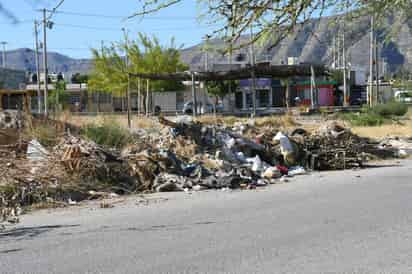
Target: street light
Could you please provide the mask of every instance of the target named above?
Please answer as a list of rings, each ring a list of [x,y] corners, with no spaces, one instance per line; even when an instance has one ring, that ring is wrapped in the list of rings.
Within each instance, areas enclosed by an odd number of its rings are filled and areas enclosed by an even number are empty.
[[[3,41],[1,42],[0,43],[2,46],[3,51],[2,52],[2,64],[3,68],[6,68],[6,57],[5,53],[7,42]]]

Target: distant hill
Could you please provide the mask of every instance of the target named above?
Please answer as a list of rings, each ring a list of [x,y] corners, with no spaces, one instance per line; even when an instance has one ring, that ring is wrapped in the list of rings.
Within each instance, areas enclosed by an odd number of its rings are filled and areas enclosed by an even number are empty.
[[[256,60],[269,60],[274,64],[278,64],[287,63],[287,57],[297,57],[299,63],[308,62],[328,65],[332,63],[333,40],[342,24],[334,23],[338,17],[325,17],[325,18],[313,20],[290,35],[278,45],[269,51],[265,50],[271,45],[271,40],[267,41],[255,46]],[[393,16],[385,19],[382,25],[384,28],[378,29],[379,39],[378,37],[380,56],[388,63],[387,70],[394,72],[402,66],[412,70],[412,18],[407,24],[402,24],[397,16]],[[346,24],[346,42],[349,62],[356,67],[367,69],[369,63],[370,23],[369,18],[363,17]],[[199,45],[182,50],[182,60],[193,68],[203,68],[205,60],[204,57],[203,45]],[[228,58],[217,52],[223,45],[221,41],[213,40],[208,47],[209,64],[222,62]],[[392,36],[392,42],[388,43],[384,41],[388,31],[396,30],[397,34]],[[249,49],[243,49],[233,54],[233,59],[240,53],[247,57]],[[244,41],[251,38],[243,36],[240,41]]]
[[[343,24],[332,24],[337,17],[327,17],[320,19],[315,19],[292,34],[278,45],[269,51],[265,50],[271,42],[255,45],[257,60],[269,60],[275,64],[287,63],[287,57],[297,57],[299,62],[306,62],[328,64],[332,62],[333,37],[338,33],[338,29]],[[393,72],[402,66],[412,69],[412,20],[405,24],[401,24],[396,16],[392,16],[385,19],[384,25],[390,30],[399,24],[398,33],[394,35],[391,43],[384,43],[384,37],[385,31],[380,30],[380,55],[388,62],[388,70]],[[369,60],[369,18],[360,18],[355,21],[347,24],[346,44],[348,45],[348,58],[353,65],[367,69]],[[48,55],[49,71],[64,72],[67,76],[77,72],[85,73],[91,70],[92,66],[90,59],[75,59],[51,51]],[[20,49],[6,52],[8,68],[35,71],[34,51],[28,49]],[[204,68],[204,57],[203,44],[181,50],[181,59],[195,69]],[[212,40],[208,49],[209,58],[209,64],[226,61],[228,56],[222,56],[217,49],[223,47],[222,41]],[[243,49],[233,54],[233,59],[241,52],[247,59],[248,49]],[[243,36],[240,41],[245,41],[249,37]]]
[[[91,70],[92,66],[90,59],[74,59],[64,55],[54,52],[50,52],[47,54],[48,58],[48,66],[50,72],[61,72],[70,78],[72,74],[78,72],[82,73],[86,73]],[[36,72],[35,53],[32,49],[24,48],[21,49],[13,50],[6,52],[6,60],[7,68]],[[43,56],[44,55],[40,54],[40,68],[43,69]],[[1,57],[0,62],[1,64]]]

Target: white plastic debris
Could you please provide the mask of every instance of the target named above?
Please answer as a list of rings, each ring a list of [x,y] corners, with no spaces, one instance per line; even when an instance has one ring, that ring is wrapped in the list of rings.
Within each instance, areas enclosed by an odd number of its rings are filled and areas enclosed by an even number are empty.
[[[400,158],[407,158],[409,155],[407,151],[403,149],[399,149],[398,154]]]
[[[247,161],[252,163],[252,168],[251,166],[252,171],[257,172],[263,171],[262,170],[263,168],[263,164],[259,156],[257,155],[256,157],[247,159]]]
[[[193,117],[188,115],[182,115],[184,116],[179,116],[175,119],[175,123],[180,124],[184,124],[189,125],[193,123]]]
[[[237,159],[241,162],[246,162],[246,158],[243,152],[237,152],[236,155]]]
[[[27,150],[27,159],[31,160],[32,161],[45,161],[47,158],[49,154],[49,152],[36,140],[34,139],[29,142]]]
[[[288,175],[293,176],[298,175],[302,175],[307,173],[305,169],[301,166],[293,166],[295,167],[290,167],[288,173]]]
[[[236,140],[233,138],[232,138],[225,140],[225,142],[226,146],[230,149],[234,147],[236,143]]]
[[[278,132],[274,138],[272,139],[280,142],[281,153],[284,154],[282,155],[293,153],[293,147],[288,137],[281,132]]]
[[[265,180],[261,179],[259,179],[258,181],[257,179],[256,186],[266,186],[267,184],[267,182]]]
[[[270,168],[266,168],[264,172],[262,173],[262,177],[265,178],[270,179],[277,178],[281,177],[281,172],[275,167],[268,167]]]

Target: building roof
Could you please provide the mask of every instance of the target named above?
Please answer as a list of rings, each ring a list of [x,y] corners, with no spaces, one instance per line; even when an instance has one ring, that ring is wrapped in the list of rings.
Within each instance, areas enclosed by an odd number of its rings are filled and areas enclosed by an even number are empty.
[[[35,93],[33,91],[29,90],[14,90],[0,89],[0,95],[35,95]]]
[[[298,76],[311,76],[311,69],[312,67],[316,76],[329,74],[327,69],[322,65],[312,65],[306,64],[304,65],[266,65],[264,66],[258,65],[254,67],[250,67],[240,68],[236,70],[228,71],[195,72],[160,73],[130,73],[130,76],[146,79],[157,80],[173,80],[184,81],[191,80],[192,76],[191,73],[195,73],[195,79],[198,81],[211,81],[234,80],[247,79],[251,78],[252,70],[257,78],[261,77],[284,78],[288,78]]]

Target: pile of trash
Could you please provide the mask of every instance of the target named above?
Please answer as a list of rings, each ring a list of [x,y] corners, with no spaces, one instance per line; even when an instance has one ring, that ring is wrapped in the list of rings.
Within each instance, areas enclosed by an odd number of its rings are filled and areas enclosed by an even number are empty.
[[[0,129],[15,129],[22,128],[23,124],[23,119],[21,111],[13,110],[8,110],[6,111],[0,111]]]
[[[36,140],[22,141],[13,145],[0,146],[0,220],[17,214],[20,207],[40,202],[68,202],[73,203],[87,199],[94,199],[108,194],[115,195],[171,191],[196,191],[208,189],[251,189],[288,180],[284,178],[307,173],[310,170],[325,170],[361,167],[371,154],[377,157],[399,157],[399,151],[387,144],[375,142],[356,136],[347,129],[335,123],[327,124],[318,131],[311,133],[299,128],[289,134],[270,127],[258,128],[251,124],[235,124],[232,128],[221,125],[207,125],[194,122],[188,116],[172,121],[159,116],[159,127],[155,129],[140,129],[133,132],[135,142],[120,150],[103,147],[81,137],[65,134],[56,146],[45,148]]]

